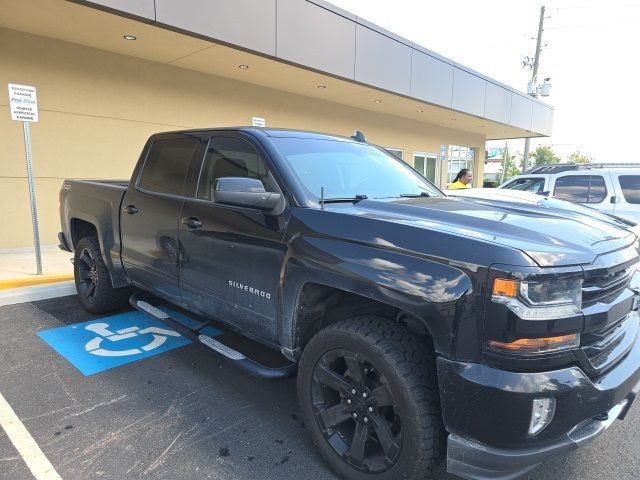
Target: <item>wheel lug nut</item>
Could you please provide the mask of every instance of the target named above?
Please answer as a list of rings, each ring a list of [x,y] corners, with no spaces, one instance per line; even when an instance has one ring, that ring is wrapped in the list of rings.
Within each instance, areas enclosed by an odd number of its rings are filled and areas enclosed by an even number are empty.
[[[362,396],[363,398],[367,398],[367,394],[364,392],[363,391]]]
[[[352,403],[351,399],[347,399],[347,403],[350,405]]]
[[[368,421],[369,421],[367,417],[364,417],[363,419],[364,423],[368,423]]]
[[[356,394],[356,390],[354,389],[352,389],[351,392],[354,396]]]
[[[354,412],[352,415],[352,416],[354,419],[357,418],[357,413]]]
[[[373,407],[369,407],[368,409],[369,413],[372,413],[373,411]]]

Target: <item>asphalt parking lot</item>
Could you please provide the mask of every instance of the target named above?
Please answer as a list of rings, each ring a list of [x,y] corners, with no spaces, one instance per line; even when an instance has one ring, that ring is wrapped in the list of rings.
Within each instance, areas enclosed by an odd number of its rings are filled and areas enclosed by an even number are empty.
[[[272,382],[257,380],[220,361],[198,345],[188,344],[140,360],[86,375],[55,351],[38,333],[99,318],[84,312],[73,296],[0,308],[0,358],[1,362],[0,391],[56,470],[62,479],[283,479],[336,479],[316,452],[301,420],[296,401],[295,380]],[[618,422],[602,437],[587,447],[543,465],[522,478],[526,480],[543,479],[640,479],[640,406],[636,404],[624,422]],[[32,474],[4,431],[0,429],[0,478],[14,480],[33,479]],[[434,475],[437,480],[454,479],[441,469]]]

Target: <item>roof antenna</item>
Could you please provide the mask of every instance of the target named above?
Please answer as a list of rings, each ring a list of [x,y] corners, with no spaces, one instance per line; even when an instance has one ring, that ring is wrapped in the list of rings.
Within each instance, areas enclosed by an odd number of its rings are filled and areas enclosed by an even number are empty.
[[[365,136],[362,131],[356,130],[352,136],[349,138],[351,138],[356,141],[362,143],[367,143]]]
[[[324,187],[321,187],[320,205],[322,210],[324,210]]]

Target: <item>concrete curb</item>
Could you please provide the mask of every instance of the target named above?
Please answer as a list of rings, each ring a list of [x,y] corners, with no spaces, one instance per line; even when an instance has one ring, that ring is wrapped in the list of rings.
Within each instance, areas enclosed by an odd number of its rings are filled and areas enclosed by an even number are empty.
[[[74,281],[59,281],[55,283],[0,290],[0,306],[9,305],[53,298],[77,294]]]
[[[28,277],[0,280],[0,291],[47,284],[53,283],[70,281],[74,279],[73,274],[61,274],[57,275],[36,275]]]

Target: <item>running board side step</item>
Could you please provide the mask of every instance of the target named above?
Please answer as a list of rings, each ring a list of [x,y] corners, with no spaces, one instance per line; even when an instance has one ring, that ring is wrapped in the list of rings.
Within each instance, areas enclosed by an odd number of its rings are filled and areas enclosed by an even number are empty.
[[[286,379],[295,376],[297,372],[297,364],[293,363],[280,367],[269,367],[255,361],[211,336],[206,334],[204,330],[209,326],[210,321],[198,322],[194,321],[195,325],[190,328],[164,311],[152,304],[154,297],[142,290],[133,294],[129,300],[131,306],[151,317],[164,323],[177,332],[195,342],[204,345],[211,352],[220,358],[255,377],[268,380]]]

